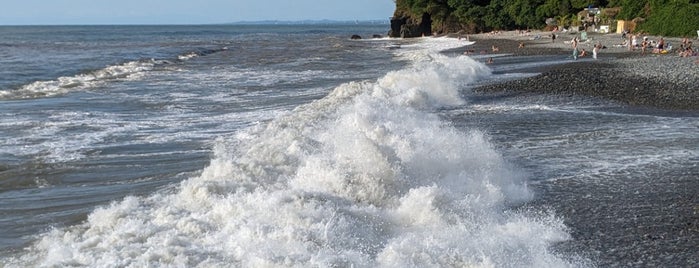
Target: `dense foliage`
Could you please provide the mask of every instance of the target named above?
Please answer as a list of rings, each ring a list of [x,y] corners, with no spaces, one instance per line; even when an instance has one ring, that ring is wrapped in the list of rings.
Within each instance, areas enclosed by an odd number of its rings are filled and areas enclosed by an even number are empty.
[[[696,36],[699,29],[699,0],[692,1],[684,0],[678,0],[674,1],[653,1],[648,5],[648,9],[652,11],[648,15],[646,21],[639,27],[642,31],[660,35],[671,36]]]
[[[437,32],[450,32],[464,30],[471,32],[479,32],[495,30],[530,29],[541,29],[546,27],[547,19],[552,20],[558,25],[564,27],[580,24],[577,13],[588,7],[609,8],[619,7],[612,12],[604,13],[614,17],[604,17],[609,20],[618,19],[639,21],[639,30],[658,34],[679,36],[692,34],[699,29],[699,0],[489,0],[396,0],[396,16],[408,16],[416,18],[426,13],[431,15],[433,22],[433,30]]]

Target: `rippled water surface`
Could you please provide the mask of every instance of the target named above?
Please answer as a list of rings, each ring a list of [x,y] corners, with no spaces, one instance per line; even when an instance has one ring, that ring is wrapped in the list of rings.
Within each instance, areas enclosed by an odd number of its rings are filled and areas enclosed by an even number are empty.
[[[39,266],[170,266],[345,266],[372,267],[478,266],[553,267],[584,266],[695,266],[698,235],[699,117],[698,113],[652,110],[583,97],[518,94],[472,94],[473,85],[530,76],[531,64],[561,64],[560,58],[512,59],[504,54],[495,67],[457,53],[468,41],[442,38],[406,40],[365,38],[387,32],[388,25],[353,24],[349,25],[288,25],[0,27],[0,138],[0,263],[10,267]],[[352,33],[366,37],[362,40],[349,40]]]

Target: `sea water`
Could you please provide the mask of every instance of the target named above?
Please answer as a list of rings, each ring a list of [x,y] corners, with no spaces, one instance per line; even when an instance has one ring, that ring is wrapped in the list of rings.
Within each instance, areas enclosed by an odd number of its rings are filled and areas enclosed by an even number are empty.
[[[0,27],[0,138],[0,263],[9,267],[41,266],[138,267],[151,266],[256,267],[562,267],[592,266],[598,263],[631,263],[631,257],[605,257],[594,250],[625,248],[626,244],[609,245],[603,237],[587,238],[586,233],[603,227],[575,216],[590,205],[573,193],[594,200],[594,185],[614,184],[618,191],[634,191],[627,180],[652,180],[654,172],[682,170],[685,177],[697,171],[699,121],[694,115],[641,111],[599,100],[576,97],[479,95],[469,90],[484,81],[531,76],[521,72],[530,62],[488,66],[478,59],[451,52],[469,43],[451,38],[421,38],[410,40],[366,37],[387,32],[388,24],[315,25],[117,26]],[[350,41],[352,33],[366,38]],[[674,259],[689,258],[681,252]],[[554,57],[544,64],[559,63]]]

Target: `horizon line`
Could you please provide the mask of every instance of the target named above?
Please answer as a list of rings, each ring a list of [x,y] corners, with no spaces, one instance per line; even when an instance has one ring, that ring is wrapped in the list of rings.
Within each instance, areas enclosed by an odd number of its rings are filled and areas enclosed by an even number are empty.
[[[229,22],[205,23],[75,23],[53,24],[0,24],[0,27],[7,26],[200,26],[223,25],[253,25],[276,24],[285,24],[289,25],[300,24],[312,24],[335,23],[349,24],[364,23],[374,23],[387,24],[390,22],[390,18],[385,19],[360,19],[355,20],[347,19],[310,19],[288,20],[278,20],[274,19],[264,20],[245,20]]]

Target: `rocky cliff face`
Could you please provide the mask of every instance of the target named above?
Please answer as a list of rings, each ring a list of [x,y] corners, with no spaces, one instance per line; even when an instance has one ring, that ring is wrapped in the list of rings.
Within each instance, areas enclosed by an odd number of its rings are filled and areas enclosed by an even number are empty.
[[[400,14],[397,12],[391,20],[391,29],[388,34],[391,37],[400,37],[405,38],[427,36],[431,35],[432,23],[431,16],[425,12],[420,19],[416,19],[408,15]]]

